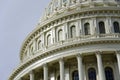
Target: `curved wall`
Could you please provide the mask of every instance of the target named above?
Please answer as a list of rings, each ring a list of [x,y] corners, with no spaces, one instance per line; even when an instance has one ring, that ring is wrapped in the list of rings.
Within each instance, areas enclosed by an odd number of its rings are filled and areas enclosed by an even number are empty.
[[[118,1],[114,0],[105,0],[107,1],[99,0],[91,0],[87,1],[79,0],[58,0],[57,4],[56,0],[52,0],[52,1],[48,7],[45,12],[45,14],[41,20],[41,21],[37,26],[27,37],[24,41],[21,48],[20,55],[20,60],[21,60],[20,64],[13,72],[9,79],[10,80],[20,80],[18,79],[27,80],[78,80],[78,78],[84,80],[90,80],[94,78],[96,79],[93,80],[105,80],[105,79],[109,80],[107,75],[107,71],[111,70],[111,74],[112,76],[110,80],[119,80],[120,66],[120,51],[119,53],[120,47],[120,7],[119,0]],[[91,75],[91,69],[94,73],[94,77],[93,76],[89,75],[89,71]],[[77,76],[73,75],[77,73]]]

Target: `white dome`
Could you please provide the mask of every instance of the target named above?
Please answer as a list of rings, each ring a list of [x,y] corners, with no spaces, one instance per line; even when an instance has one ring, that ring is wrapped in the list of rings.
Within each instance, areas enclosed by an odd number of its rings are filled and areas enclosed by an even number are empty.
[[[33,31],[27,36],[22,45],[20,53],[20,59],[21,61],[19,66],[14,70],[9,79],[10,80],[21,80],[19,79],[26,80],[119,80],[120,78],[120,1],[118,0],[52,0],[51,4],[46,9],[45,14],[41,20],[41,21]]]

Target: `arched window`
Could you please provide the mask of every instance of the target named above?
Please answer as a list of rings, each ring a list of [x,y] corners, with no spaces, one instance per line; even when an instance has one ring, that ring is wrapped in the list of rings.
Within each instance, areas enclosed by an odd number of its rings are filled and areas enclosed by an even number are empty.
[[[85,23],[84,25],[84,29],[85,35],[90,35],[90,24],[89,23]]]
[[[72,80],[79,80],[78,71],[79,70],[75,70],[72,74]]]
[[[47,45],[50,45],[51,43],[51,37],[50,33],[47,37]]]
[[[58,32],[58,41],[59,41],[63,40],[63,32],[61,28]]]
[[[91,80],[96,80],[96,70],[93,68],[89,68],[88,71],[88,79]]]
[[[106,80],[114,80],[114,77],[112,68],[108,67],[107,68],[106,66],[105,71]]]
[[[38,50],[41,48],[42,44],[41,45],[41,40],[39,40],[38,43]]]
[[[113,24],[114,28],[114,32],[116,33],[120,33],[120,27],[118,22],[114,22]]]
[[[76,27],[74,25],[70,27],[70,38],[74,38],[76,35]]]
[[[105,31],[105,27],[104,22],[100,21],[102,22],[99,22],[99,33],[101,34],[105,34],[106,32]]]

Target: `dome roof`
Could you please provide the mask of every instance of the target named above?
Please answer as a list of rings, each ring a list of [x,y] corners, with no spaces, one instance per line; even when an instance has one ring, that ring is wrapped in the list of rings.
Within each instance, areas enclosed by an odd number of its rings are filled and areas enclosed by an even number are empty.
[[[26,56],[27,52],[25,52],[27,49],[28,44],[31,45],[32,41],[33,41],[35,36],[39,34],[46,33],[47,35],[47,32],[45,31],[47,31],[53,26],[57,26],[61,24],[61,25],[66,22],[63,22],[68,20],[68,22],[69,22],[75,19],[75,18],[78,19],[85,17],[85,18],[89,16],[90,16],[90,14],[98,17],[99,16],[99,12],[100,12],[102,16],[108,16],[108,13],[112,15],[112,14],[116,13],[118,16],[120,12],[119,13],[120,7],[120,0],[104,0],[106,1],[102,0],[52,0],[48,6],[45,10],[45,12],[37,26],[26,38],[23,43],[21,48],[20,55],[20,60],[22,60],[23,55],[24,57],[24,52]],[[44,46],[46,46],[45,43]],[[115,12],[116,11],[118,12]]]
[[[111,64],[111,59],[115,59],[115,53],[120,53],[120,25],[120,0],[52,0],[49,5],[45,10],[44,16],[41,19],[37,26],[26,38],[22,44],[22,46],[20,52],[20,64],[14,71],[10,77],[9,80],[18,80],[22,78],[24,78],[24,80],[29,80],[29,72],[34,71],[37,73],[40,71],[40,73],[44,72],[42,69],[45,64],[48,64],[50,68],[55,68],[54,64],[63,62],[60,60],[64,59],[66,63],[71,63],[71,59],[72,60],[74,61],[75,57],[80,58],[80,54],[85,62],[85,58],[86,59],[87,64],[91,66],[91,65],[95,64],[96,69],[97,67],[95,59],[100,55],[97,54],[103,54],[101,55],[106,57],[104,58],[103,56],[103,61],[106,62],[106,65]],[[88,57],[93,58],[92,63],[88,64],[90,62],[87,62],[88,60],[92,61]],[[117,62],[116,61],[118,60],[113,60],[116,62],[112,64],[116,64]],[[108,58],[106,58],[107,56],[108,54]],[[67,65],[64,67],[68,67]],[[73,65],[74,69],[76,69]],[[102,79],[100,80],[104,80],[106,79]],[[117,65],[115,68],[118,67]],[[107,62],[110,61],[110,63]],[[42,75],[41,78],[43,78]],[[50,64],[52,63],[53,65]],[[57,67],[56,70],[58,69]],[[78,71],[81,72],[83,71]],[[39,79],[42,80],[44,79]]]

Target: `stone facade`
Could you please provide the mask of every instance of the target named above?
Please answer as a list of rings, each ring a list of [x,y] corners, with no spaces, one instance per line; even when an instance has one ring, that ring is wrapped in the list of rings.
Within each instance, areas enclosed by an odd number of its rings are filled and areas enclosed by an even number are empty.
[[[21,60],[20,64],[13,72],[9,78],[9,80],[119,80],[120,78],[120,0],[52,0],[48,8],[46,8],[44,16],[42,18],[35,29],[30,33],[24,41],[21,48],[20,55],[20,60]]]

